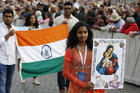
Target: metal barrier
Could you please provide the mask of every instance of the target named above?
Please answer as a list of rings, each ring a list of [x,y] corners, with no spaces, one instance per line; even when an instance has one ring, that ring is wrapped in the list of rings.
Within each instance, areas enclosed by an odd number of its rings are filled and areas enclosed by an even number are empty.
[[[19,27],[24,26],[25,20],[21,19],[16,19],[15,21],[14,19],[13,25],[16,25],[14,26]]]
[[[0,14],[0,23],[4,22],[3,21],[2,16],[4,15]]]
[[[25,20],[21,19],[16,19],[15,21],[14,19],[13,25],[15,25],[17,27],[23,27],[25,22]],[[42,29],[49,28],[49,27],[48,23],[43,23],[45,24],[40,24],[40,28]]]

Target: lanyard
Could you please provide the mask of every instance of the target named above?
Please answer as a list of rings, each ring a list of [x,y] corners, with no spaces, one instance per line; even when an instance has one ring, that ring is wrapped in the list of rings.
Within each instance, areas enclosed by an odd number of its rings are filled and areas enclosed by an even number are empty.
[[[87,53],[87,44],[85,47],[85,54],[84,59],[83,61],[83,57],[80,50],[79,45],[78,46],[79,52],[81,60],[82,65],[83,67],[86,61]]]

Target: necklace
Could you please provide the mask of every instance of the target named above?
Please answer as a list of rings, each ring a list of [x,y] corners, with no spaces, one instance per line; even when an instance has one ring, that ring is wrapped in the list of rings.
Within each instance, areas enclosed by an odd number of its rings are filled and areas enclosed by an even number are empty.
[[[86,61],[87,53],[87,44],[85,47],[85,53],[84,60],[82,54],[81,53],[79,45],[76,47],[78,47],[81,60],[81,63],[83,67]]]

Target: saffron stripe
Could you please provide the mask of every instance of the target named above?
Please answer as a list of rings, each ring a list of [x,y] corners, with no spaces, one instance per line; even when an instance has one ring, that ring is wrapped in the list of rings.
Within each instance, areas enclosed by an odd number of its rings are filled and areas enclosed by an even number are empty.
[[[16,35],[18,44],[18,46],[33,46],[46,44],[54,42],[61,40],[66,39],[68,35],[68,26],[66,23],[65,25],[64,24],[54,27],[49,28],[40,30],[24,31],[16,31]]]

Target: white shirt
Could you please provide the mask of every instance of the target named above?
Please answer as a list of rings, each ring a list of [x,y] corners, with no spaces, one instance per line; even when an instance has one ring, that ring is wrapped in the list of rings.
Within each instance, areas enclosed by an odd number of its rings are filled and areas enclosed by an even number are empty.
[[[120,19],[116,25],[115,23],[115,27],[119,27],[118,28],[116,32],[119,32],[120,34],[121,29],[125,23],[126,22],[122,19]]]
[[[110,29],[111,28],[117,27],[118,28],[116,32],[120,32],[121,30],[121,29],[125,23],[126,22],[122,19],[120,19],[116,24],[112,23],[110,23],[107,25],[103,27],[99,27],[101,28],[101,30],[105,31],[105,30],[109,32],[111,31],[109,31]]]
[[[78,10],[80,6],[78,2],[75,2],[73,5],[73,7],[77,8]]]
[[[6,65],[11,65],[15,64],[18,58],[20,58],[19,54],[16,47],[16,39],[14,35],[8,38],[8,40],[5,40],[4,36],[8,34],[9,32],[9,31],[7,27],[4,23],[1,23],[0,26],[0,63]],[[11,29],[10,30],[14,29],[15,30],[17,29],[12,25]]]
[[[78,22],[80,21],[75,17],[72,15],[71,16],[69,19],[67,19],[63,16],[65,15],[61,15],[57,17],[54,19],[53,27],[54,26],[56,26],[62,24],[63,21],[67,21],[68,25],[68,27],[69,33],[70,31],[74,25]]]

